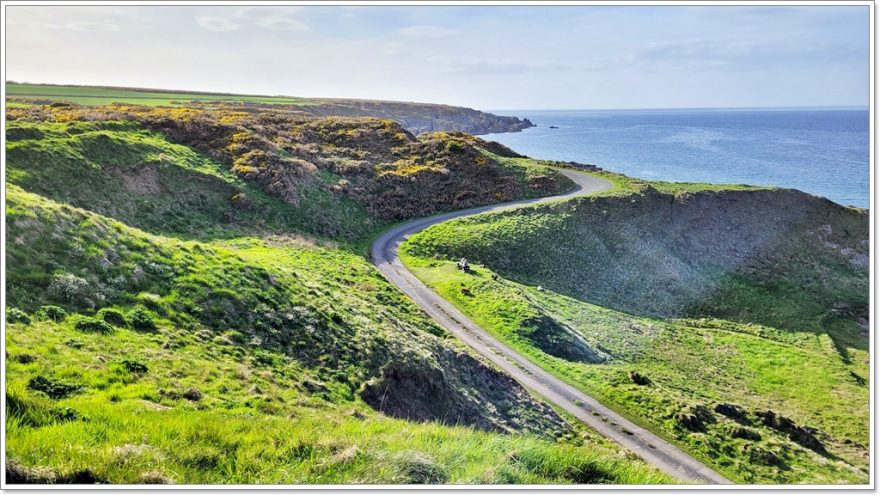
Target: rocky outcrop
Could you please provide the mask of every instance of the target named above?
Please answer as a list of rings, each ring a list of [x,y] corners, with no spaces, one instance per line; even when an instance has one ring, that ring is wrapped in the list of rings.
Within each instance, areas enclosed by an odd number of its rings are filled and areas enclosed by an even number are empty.
[[[459,131],[471,134],[483,134],[507,132],[517,132],[535,125],[527,119],[509,116],[501,116],[469,108],[446,105],[387,101],[332,99],[320,100],[315,104],[298,107],[303,111],[318,116],[337,116],[372,117],[394,120],[414,134],[438,131]]]

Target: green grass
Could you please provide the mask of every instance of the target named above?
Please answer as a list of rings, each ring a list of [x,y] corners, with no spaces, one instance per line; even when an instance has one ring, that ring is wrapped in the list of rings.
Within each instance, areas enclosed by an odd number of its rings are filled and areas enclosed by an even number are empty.
[[[638,275],[614,287],[619,297],[632,297],[636,284],[650,284],[650,270],[632,268],[642,264],[622,247],[645,231],[634,208],[652,194],[644,183],[614,174],[600,173],[618,186],[597,199],[584,199],[444,222],[409,238],[401,248],[401,259],[423,281],[489,331],[539,365],[649,429],[674,442],[733,480],[752,483],[863,483],[867,482],[868,408],[868,350],[850,322],[823,319],[824,309],[804,296],[805,291],[825,292],[829,301],[863,298],[866,289],[856,281],[863,275],[792,234],[791,245],[770,244],[777,252],[765,266],[783,271],[782,282],[755,282],[755,274],[766,277],[768,272],[752,271],[739,275],[739,286],[728,280],[714,307],[707,304],[700,309],[735,315],[740,321],[710,318],[663,318],[634,315],[587,302],[597,294],[600,279],[593,275],[589,263],[598,262],[603,271],[629,270]],[[719,414],[704,432],[692,432],[677,422],[675,416],[701,404],[711,408],[720,403],[734,403],[749,412],[753,429],[763,437],[759,442],[730,437],[735,423]],[[815,427],[830,454],[824,457],[788,439],[786,435],[761,425],[754,413],[767,409],[791,418],[798,424]],[[834,242],[846,243],[846,229],[859,233],[858,221],[845,214],[823,218],[841,232]],[[651,188],[670,194],[704,194],[702,186],[651,183]],[[750,460],[750,450],[756,447],[773,453],[785,464],[782,468]],[[632,223],[634,230],[594,243],[589,236],[612,231],[617,221]],[[760,192],[760,187],[709,187],[724,194]],[[476,271],[468,275],[456,269],[453,260],[465,255]],[[576,292],[558,279],[576,275],[581,279]],[[636,385],[629,375],[633,371],[649,378],[651,386]],[[643,297],[664,297],[671,287],[657,287]],[[786,325],[756,324],[755,314]],[[807,277],[796,267],[810,267],[812,276]],[[588,225],[582,230],[571,229],[578,221]],[[831,282],[809,287],[826,276]],[[665,254],[658,262],[665,263],[674,254]],[[604,260],[624,260],[620,267]]]
[[[85,105],[104,105],[112,103],[124,103],[151,106],[167,106],[195,101],[212,102],[246,103],[250,102],[257,103],[285,105],[310,105],[313,101],[303,98],[280,96],[260,96],[211,93],[159,91],[119,88],[108,88],[85,86],[6,83],[6,96],[26,101],[61,101]]]
[[[867,212],[838,206],[829,201],[788,190],[713,187],[699,192],[696,185],[687,184],[679,191],[674,184],[645,183],[604,173],[617,187],[599,195],[445,222],[413,237],[408,244],[413,254],[429,258],[450,259],[465,257],[482,262],[507,278],[535,285],[542,285],[573,297],[627,312],[658,317],[709,316],[788,329],[830,334],[844,354],[849,346],[864,350],[868,344],[858,319],[867,317]]]
[[[303,200],[295,206],[268,195],[259,188],[233,174],[229,167],[188,147],[173,143],[162,135],[145,129],[132,122],[95,122],[33,123],[20,121],[7,123],[7,180],[28,190],[59,201],[90,209],[151,232],[207,240],[220,237],[298,233],[311,234],[330,224],[342,237],[359,235],[370,222],[368,214],[363,207],[348,199],[334,197],[320,181],[301,184],[298,193]],[[247,207],[238,207],[233,199],[237,194],[247,198]],[[339,180],[328,172],[325,181]]]
[[[531,435],[502,435],[430,423],[419,424],[383,417],[357,401],[338,399],[334,401],[316,398],[304,389],[303,382],[316,377],[286,356],[171,329],[147,335],[121,328],[108,336],[77,333],[69,323],[36,322],[30,325],[12,324],[7,331],[8,373],[7,456],[26,466],[49,466],[59,480],[87,473],[95,480],[112,483],[139,483],[162,480],[178,483],[263,484],[394,483],[446,482],[451,483],[664,483],[672,480],[628,458],[617,458],[609,445],[579,439],[556,444]],[[34,375],[59,377],[85,388],[57,402],[27,389],[27,378]],[[130,372],[123,365],[123,358],[144,364],[145,372]],[[179,395],[194,386],[205,395],[197,402]]]
[[[592,305],[563,295],[501,279],[493,281],[489,270],[478,266],[472,276],[458,271],[452,262],[434,262],[404,256],[405,263],[423,281],[474,319],[477,323],[533,361],[639,423],[681,445],[732,479],[750,483],[864,483],[867,479],[867,450],[853,447],[852,442],[868,445],[868,390],[850,375],[868,376],[867,353],[860,351],[849,365],[842,362],[830,338],[809,333],[794,334],[766,327],[715,320],[664,321],[637,317]],[[760,445],[779,454],[790,467],[786,470],[752,464],[742,457],[747,441],[729,438],[725,430],[734,424],[723,418],[705,434],[688,432],[674,423],[673,416],[689,404],[734,403],[751,411],[770,409],[830,434],[829,449],[838,459],[822,457],[791,442],[769,428],[757,427],[764,438]],[[580,339],[609,359],[601,364],[574,362],[544,352],[536,338],[535,318],[543,315],[576,332]],[[627,375],[633,370],[649,377],[653,383],[649,388],[633,384]]]
[[[239,238],[234,228],[210,242],[153,234],[90,211],[58,202],[7,184],[7,301],[16,322],[7,325],[7,455],[15,468],[36,482],[317,483],[666,483],[674,481],[581,427],[555,426],[508,383],[489,391],[484,382],[488,372],[383,278],[363,256],[297,234]],[[496,421],[519,417],[521,428],[505,434],[438,422],[411,422],[378,413],[360,398],[360,390],[390,363],[406,363],[413,369],[442,369],[443,384],[434,391]],[[189,155],[151,134],[139,131],[121,137],[120,153],[105,157],[121,168],[158,146],[184,161]],[[180,168],[224,179],[222,171],[200,158],[192,157]],[[51,148],[64,153],[69,137],[57,136],[61,143]],[[146,227],[162,230],[136,214]],[[40,128],[48,134],[69,129]],[[79,137],[91,131],[77,127]],[[66,190],[56,181],[58,196]]]

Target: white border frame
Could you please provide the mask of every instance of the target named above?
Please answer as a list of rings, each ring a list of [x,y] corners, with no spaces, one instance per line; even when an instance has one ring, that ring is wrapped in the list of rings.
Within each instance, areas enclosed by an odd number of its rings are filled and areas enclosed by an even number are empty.
[[[5,124],[6,38],[6,6],[245,6],[439,6],[721,6],[865,6],[869,8],[869,150],[870,172],[869,192],[870,254],[870,328],[869,332],[870,410],[869,483],[861,485],[552,485],[267,485],[14,485],[6,483],[5,466],[6,357],[0,361],[0,375],[3,393],[0,402],[4,424],[0,437],[1,457],[4,467],[0,488],[4,490],[95,490],[110,491],[147,490],[154,491],[183,490],[295,490],[300,493],[321,493],[331,490],[345,491],[352,490],[458,491],[493,490],[543,492],[559,490],[587,490],[602,493],[624,490],[684,490],[702,492],[753,490],[764,492],[783,490],[789,491],[874,490],[876,469],[875,388],[877,376],[875,366],[875,317],[876,287],[874,247],[876,238],[875,193],[875,45],[875,4],[872,0],[840,1],[724,1],[661,1],[558,1],[511,0],[491,1],[484,0],[466,1],[458,0],[394,1],[334,0],[322,1],[258,1],[253,3],[225,0],[203,2],[163,0],[152,1],[136,0],[119,0],[103,2],[71,1],[1,1],[0,23],[3,31],[0,48],[4,56],[2,71],[4,84],[0,94],[3,100],[2,116],[3,124],[0,176],[3,182],[2,201],[4,215],[0,222],[2,247],[0,247],[0,298],[3,308],[3,318],[0,322],[0,353],[5,357],[6,329],[5,315],[6,303],[6,169]]]

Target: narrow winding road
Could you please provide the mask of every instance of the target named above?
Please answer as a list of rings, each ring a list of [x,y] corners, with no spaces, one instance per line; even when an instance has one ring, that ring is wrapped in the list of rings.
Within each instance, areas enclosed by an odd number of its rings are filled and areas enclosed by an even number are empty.
[[[573,171],[563,170],[564,174],[578,184],[575,189],[562,195],[473,208],[419,219],[397,226],[382,234],[372,245],[371,254],[373,261],[386,278],[410,297],[443,327],[508,373],[524,386],[565,410],[604,436],[616,442],[663,471],[685,482],[707,484],[730,484],[731,482],[680,449],[604,406],[596,400],[542,369],[493,337],[452,305],[427,287],[405,268],[397,254],[399,246],[407,237],[432,225],[455,218],[586,195],[610,189],[613,185],[606,180]]]

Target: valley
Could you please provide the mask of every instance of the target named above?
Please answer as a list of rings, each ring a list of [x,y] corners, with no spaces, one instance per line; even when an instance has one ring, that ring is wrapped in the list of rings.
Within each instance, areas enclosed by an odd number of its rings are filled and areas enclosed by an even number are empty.
[[[457,483],[470,484],[867,483],[869,419],[868,282],[868,213],[794,190],[745,186],[649,182],[588,166],[532,158],[467,133],[514,131],[525,122],[455,107],[143,90],[8,84],[6,135],[6,357],[7,479],[14,483],[231,483],[296,484]]]

